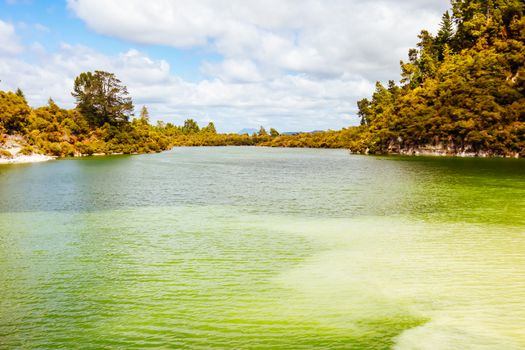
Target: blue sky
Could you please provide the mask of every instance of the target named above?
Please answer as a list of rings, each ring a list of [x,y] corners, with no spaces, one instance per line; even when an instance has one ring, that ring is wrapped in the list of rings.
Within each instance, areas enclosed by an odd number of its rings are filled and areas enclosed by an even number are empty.
[[[19,87],[23,89],[30,104],[34,106],[45,104],[49,96],[68,109],[75,105],[70,93],[74,77],[84,71],[100,69],[114,72],[128,87],[137,108],[147,104],[154,119],[180,123],[189,116],[202,124],[213,120],[220,131],[236,131],[246,127],[274,127],[282,131],[299,130],[336,129],[357,123],[356,101],[371,94],[376,80],[383,81],[399,77],[399,60],[405,58],[407,50],[416,44],[419,29],[436,30],[442,13],[448,6],[447,2],[423,0],[397,1],[319,0],[268,0],[264,2],[247,0],[196,0],[190,1],[88,0],[41,1],[33,0],[0,0],[0,90],[11,90]]]
[[[99,51],[109,55],[114,55],[132,48],[136,48],[154,58],[167,60],[171,65],[173,73],[190,80],[198,80],[203,78],[200,72],[199,63],[202,59],[218,60],[219,57],[208,51],[200,49],[180,50],[172,47],[134,43],[130,41],[116,39],[109,36],[98,34],[87,27],[67,6],[67,2],[59,0],[48,0],[44,1],[32,0],[13,0],[0,3],[0,19],[15,25],[18,34],[23,43],[27,45],[37,42],[41,44],[49,51],[56,51],[62,43],[71,43],[94,47]],[[33,56],[27,52],[23,57],[29,61]]]

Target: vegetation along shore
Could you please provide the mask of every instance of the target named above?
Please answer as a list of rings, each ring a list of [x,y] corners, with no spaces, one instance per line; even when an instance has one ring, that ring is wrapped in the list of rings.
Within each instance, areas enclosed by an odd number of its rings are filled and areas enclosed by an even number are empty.
[[[255,134],[218,134],[213,123],[201,128],[193,119],[188,119],[180,126],[159,121],[154,125],[150,124],[147,107],[142,107],[140,115],[133,119],[134,106],[126,88],[114,74],[101,71],[81,73],[75,80],[72,94],[76,100],[76,108],[67,110],[60,107],[51,99],[46,107],[30,108],[21,90],[14,92],[0,92],[0,163],[47,160],[53,157],[78,156],[100,154],[126,154],[158,152],[177,146],[203,146],[248,145],[286,147],[346,148],[355,153],[386,154],[417,154],[525,157],[525,22],[523,1],[453,1],[451,10],[443,15],[439,31],[434,35],[423,29],[418,37],[417,47],[408,51],[408,62],[401,61],[401,77],[399,85],[393,79],[385,86],[378,82],[372,96],[357,102],[361,125],[334,131],[281,135],[274,129],[266,131],[263,127]]]

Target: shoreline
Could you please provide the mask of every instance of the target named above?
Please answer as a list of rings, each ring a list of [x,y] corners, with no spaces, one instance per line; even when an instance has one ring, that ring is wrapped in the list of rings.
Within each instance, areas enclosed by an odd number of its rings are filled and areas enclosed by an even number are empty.
[[[493,155],[486,152],[477,153],[471,152],[467,152],[451,153],[451,152],[423,149],[413,150],[401,150],[401,152],[389,152],[376,154],[353,152],[347,148],[315,147],[283,147],[261,146],[255,145],[251,147],[283,148],[310,149],[332,149],[347,150],[352,155],[383,156],[396,156],[419,157],[424,156],[439,157],[462,158],[495,158],[518,159],[523,158],[516,154],[511,156],[497,155]],[[23,155],[15,153],[12,158],[0,157],[0,165],[40,163],[69,157],[62,157],[50,156],[41,154]],[[74,158],[96,157],[118,155],[123,155],[123,153],[95,153],[90,155],[86,154],[79,155],[75,155]],[[201,145],[199,146],[175,146],[170,149],[187,147],[189,148],[212,147],[225,147],[229,146],[234,147],[247,147],[244,145],[235,145],[209,146]],[[129,155],[136,155],[140,153],[132,153]]]
[[[22,136],[18,135],[8,135],[5,139],[0,147],[0,165],[7,164],[15,164],[36,163],[43,162],[55,159],[56,157],[46,155],[37,153],[35,153],[31,147],[29,153],[27,148],[28,146],[27,142]]]
[[[0,165],[7,164],[20,164],[35,163],[39,163],[48,161],[56,159],[55,157],[39,154],[33,154],[31,155],[16,155],[11,158],[0,158]]]

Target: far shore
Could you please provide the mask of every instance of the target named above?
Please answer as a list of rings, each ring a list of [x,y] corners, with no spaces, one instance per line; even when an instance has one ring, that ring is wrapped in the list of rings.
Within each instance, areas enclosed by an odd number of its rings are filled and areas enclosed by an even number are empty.
[[[404,156],[429,156],[444,157],[477,158],[519,158],[518,154],[511,156],[500,156],[491,154],[484,152],[479,153],[471,152],[454,152],[432,149],[422,149],[414,149],[397,151],[381,154],[373,154],[350,152],[350,154],[359,155],[386,156],[390,155],[393,156],[397,155]],[[59,157],[40,154],[23,155],[18,153],[16,148],[14,154],[11,158],[0,157],[0,165],[9,164],[39,163],[69,157]],[[94,153],[92,154],[77,154],[73,157],[92,157],[103,156],[122,155],[125,153]],[[284,148],[300,148],[311,149],[314,147],[281,147]],[[202,146],[176,146],[172,148],[187,147],[204,147]],[[255,147],[282,148],[280,147],[262,146],[252,146]],[[318,149],[347,149],[345,148],[315,148]],[[136,155],[140,153],[131,153],[131,155]],[[235,147],[244,147],[242,146],[232,146]],[[210,146],[214,148],[218,146]]]

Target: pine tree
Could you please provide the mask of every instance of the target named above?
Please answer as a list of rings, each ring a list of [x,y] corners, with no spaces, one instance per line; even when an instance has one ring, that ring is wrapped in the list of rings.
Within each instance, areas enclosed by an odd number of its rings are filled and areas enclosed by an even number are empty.
[[[140,119],[143,123],[148,124],[149,124],[150,119],[149,112],[146,106],[142,106],[140,114]]]
[[[445,45],[450,46],[454,38],[454,34],[455,34],[453,22],[451,17],[449,11],[446,11],[442,17],[440,28],[436,37],[435,43],[435,47],[438,54],[438,58],[440,61],[443,60],[444,56]]]
[[[25,101],[27,102],[27,101],[23,92],[20,88],[17,88],[16,92],[15,93],[16,95],[20,97]]]
[[[259,132],[258,131],[258,136],[267,136],[268,134],[264,127],[262,126],[261,125]]]

